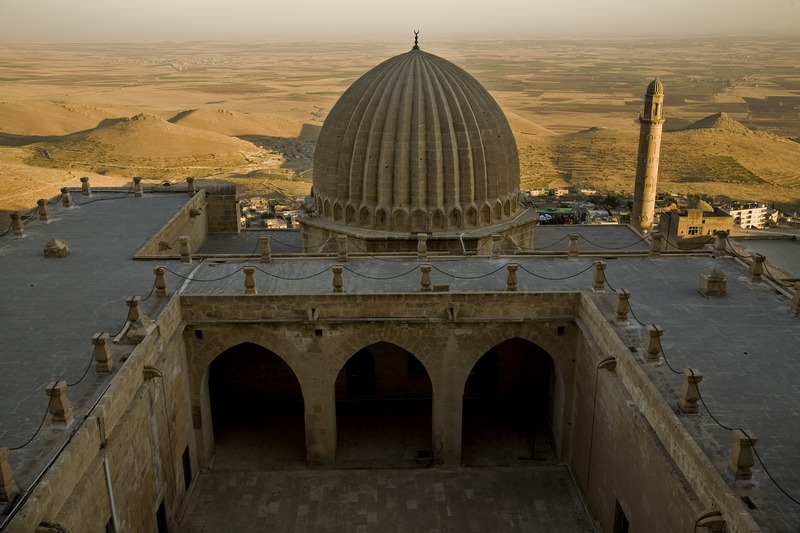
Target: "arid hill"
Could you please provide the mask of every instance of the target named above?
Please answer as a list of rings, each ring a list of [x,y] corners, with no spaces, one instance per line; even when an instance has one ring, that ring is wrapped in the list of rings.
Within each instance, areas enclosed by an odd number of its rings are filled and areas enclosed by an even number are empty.
[[[210,131],[206,131],[174,124],[155,116],[142,113],[130,118],[106,119],[96,128],[33,144],[28,147],[27,162],[32,165],[49,168],[82,170],[126,176],[138,175],[147,178],[170,178],[178,176],[219,174],[231,169],[262,162],[269,157],[268,153],[249,142]]]
[[[79,105],[73,105],[57,101],[24,101],[0,102],[0,134],[22,138],[26,136],[40,137],[64,135],[97,127],[99,123],[110,116],[107,112],[95,107]]]
[[[557,135],[557,133],[531,121],[523,118],[516,114],[507,110],[503,110],[505,115],[513,132],[516,134],[540,136],[548,136]]]
[[[168,121],[176,124],[235,137],[267,136],[271,137],[294,138],[306,141],[315,141],[319,128],[309,128],[302,123],[278,116],[255,113],[243,113],[221,109],[200,108],[181,112]]]
[[[660,191],[692,193],[724,194],[731,197],[775,203],[793,209],[800,204],[800,144],[768,133],[753,131],[723,113],[707,117],[677,131],[665,132],[662,139],[658,187]],[[518,136],[524,188],[544,186],[560,177],[573,185],[610,190],[631,191],[635,174],[638,134],[600,128],[593,128],[576,133],[551,137]]]
[[[678,131],[701,130],[722,130],[734,133],[740,133],[745,134],[754,132],[724,112],[720,112],[706,117],[680,129]]]

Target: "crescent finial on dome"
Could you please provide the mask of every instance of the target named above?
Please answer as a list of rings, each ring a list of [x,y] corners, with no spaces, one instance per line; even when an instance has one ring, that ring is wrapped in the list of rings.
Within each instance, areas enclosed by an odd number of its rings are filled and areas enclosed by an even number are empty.
[[[415,39],[414,41],[414,45],[412,48],[412,50],[418,50],[420,49],[418,43],[418,36],[419,32],[418,30],[414,30]]]

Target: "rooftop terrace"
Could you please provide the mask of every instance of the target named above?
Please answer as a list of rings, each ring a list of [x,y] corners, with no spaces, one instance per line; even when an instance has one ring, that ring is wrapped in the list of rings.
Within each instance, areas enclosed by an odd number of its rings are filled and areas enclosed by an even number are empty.
[[[252,266],[259,294],[319,294],[332,292],[333,266],[342,265],[344,294],[420,292],[420,263],[415,256],[366,256],[351,248],[347,263],[338,261],[336,254],[315,256],[298,254],[299,233],[246,231],[234,236],[211,236],[197,252],[205,259],[186,264],[174,259],[133,260],[134,254],[188,201],[185,194],[146,194],[141,199],[121,191],[105,191],[86,199],[73,192],[77,205],[69,209],[53,201],[48,222],[33,219],[25,225],[23,238],[8,232],[0,238],[0,339],[0,446],[11,448],[10,462],[21,489],[27,492],[108,386],[119,366],[110,374],[94,374],[92,335],[107,331],[113,338],[127,322],[126,297],[140,295],[144,312],[156,319],[166,300],[153,295],[155,266],[166,266],[168,285],[182,295],[243,295],[245,266]],[[638,359],[647,333],[644,325],[656,323],[664,329],[662,341],[664,358],[658,363],[640,363],[667,402],[674,404],[683,381],[676,372],[688,367],[701,370],[705,377],[701,385],[705,409],[697,416],[681,416],[683,423],[734,490],[757,504],[750,512],[765,530],[797,530],[800,526],[800,507],[782,492],[800,500],[800,318],[789,313],[791,289],[766,279],[759,283],[749,281],[747,263],[734,254],[712,257],[711,248],[698,252],[648,257],[649,244],[627,226],[542,226],[537,229],[536,252],[492,258],[490,254],[466,257],[430,255],[433,290],[457,293],[489,293],[506,291],[507,264],[517,263],[517,292],[589,291],[599,308],[613,312],[617,296],[613,289],[629,290],[632,315],[617,324],[617,332]],[[756,463],[752,482],[734,482],[726,471],[731,441],[730,431],[721,426],[748,428],[758,436],[757,452],[770,474]],[[778,241],[741,241],[740,246],[764,255],[789,277],[800,278],[800,241],[786,239]],[[55,380],[67,380],[76,418],[66,430],[44,418],[48,404],[44,385]],[[727,294],[716,299],[703,296],[698,289],[702,271],[716,267],[727,277]],[[62,259],[43,257],[43,245],[53,237],[67,241],[71,253]],[[591,292],[596,260],[607,263],[605,289]],[[259,261],[259,236],[271,234],[273,262]],[[567,259],[568,234],[579,233],[580,256]],[[114,344],[115,360],[123,361],[134,345]]]

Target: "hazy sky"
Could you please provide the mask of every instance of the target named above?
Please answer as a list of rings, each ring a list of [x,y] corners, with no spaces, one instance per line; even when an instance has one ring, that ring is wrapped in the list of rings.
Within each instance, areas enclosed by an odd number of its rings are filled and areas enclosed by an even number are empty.
[[[0,0],[0,42],[28,40],[125,40],[130,41],[204,39],[220,38],[264,41],[274,39],[311,40],[318,38],[378,37],[387,39],[404,38],[415,28],[424,35],[445,37],[508,38],[625,36],[704,35],[776,32],[800,33],[800,0],[210,0]]]

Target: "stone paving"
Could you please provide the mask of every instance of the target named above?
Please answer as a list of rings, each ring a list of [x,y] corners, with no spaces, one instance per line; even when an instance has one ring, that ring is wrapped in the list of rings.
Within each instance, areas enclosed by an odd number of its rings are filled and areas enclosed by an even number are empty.
[[[207,533],[225,531],[250,532],[294,532],[305,531],[328,532],[380,532],[393,531],[450,532],[511,531],[573,532],[592,531],[591,524],[585,513],[566,467],[557,464],[524,468],[468,468],[453,470],[437,469],[302,471],[208,471],[200,473],[178,530],[187,533]]]

